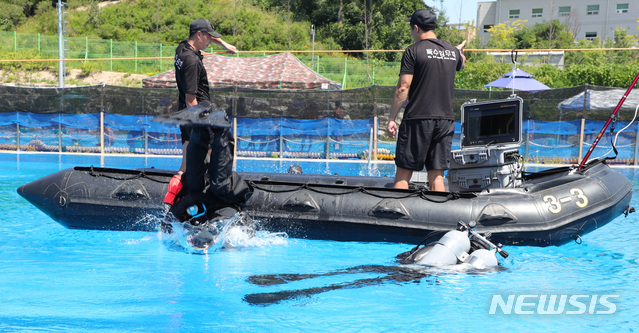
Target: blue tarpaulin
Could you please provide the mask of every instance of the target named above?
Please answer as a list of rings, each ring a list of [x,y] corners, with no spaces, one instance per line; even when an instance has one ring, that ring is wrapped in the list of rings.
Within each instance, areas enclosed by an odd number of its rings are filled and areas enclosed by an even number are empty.
[[[587,89],[586,91],[564,100],[557,105],[557,109],[567,111],[584,110],[608,110],[613,111],[627,90],[623,89],[597,90]],[[627,109],[634,110],[639,104],[639,91],[633,91],[627,96],[621,109]],[[584,104],[584,95],[586,96]]]

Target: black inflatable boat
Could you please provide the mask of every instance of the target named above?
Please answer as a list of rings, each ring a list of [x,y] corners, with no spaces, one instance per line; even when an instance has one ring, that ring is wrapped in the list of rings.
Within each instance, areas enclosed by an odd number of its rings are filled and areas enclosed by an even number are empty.
[[[392,189],[392,179],[375,177],[245,173],[236,174],[253,188],[253,192],[243,207],[243,211],[259,222],[262,228],[272,231],[283,231],[292,237],[349,241],[399,242],[416,244],[433,231],[446,231],[455,229],[459,221],[475,221],[479,233],[490,233],[493,241],[509,244],[546,246],[562,244],[574,240],[632,210],[629,206],[633,185],[624,175],[612,169],[601,160],[593,160],[580,169],[576,167],[560,167],[537,173],[522,173],[518,187],[494,188],[464,192],[430,192],[423,184],[414,183],[409,190]],[[69,228],[117,230],[157,230],[158,224],[149,222],[148,216],[159,216],[164,213],[163,199],[173,172],[154,169],[135,170],[77,167],[63,170],[21,186],[18,193],[57,222]]]
[[[269,231],[283,231],[292,237],[352,241],[374,241],[418,243],[432,232],[455,230],[460,221],[475,225],[477,233],[489,234],[493,241],[505,244],[534,245],[558,245],[574,240],[624,214],[634,211],[629,205],[633,186],[626,177],[611,168],[601,159],[577,166],[556,168],[536,173],[525,173],[519,151],[522,140],[522,100],[515,95],[505,100],[463,103],[461,111],[462,115],[461,149],[452,152],[450,169],[447,174],[448,192],[431,192],[424,183],[414,182],[408,190],[393,189],[390,178],[232,172],[232,137],[228,129],[230,124],[223,110],[213,111],[210,105],[195,105],[163,120],[193,126],[187,151],[186,186],[191,191],[174,205],[170,213],[181,221],[185,211],[194,207],[190,201],[195,195],[204,208],[205,201],[209,209],[197,214],[207,219],[214,206],[235,205]],[[121,230],[157,230],[159,217],[165,215],[164,198],[174,172],[151,169],[132,170],[78,167],[58,172],[22,186],[17,190],[21,195],[56,221],[70,228]],[[203,192],[205,177],[211,186]],[[208,150],[211,160],[208,164],[204,161]]]

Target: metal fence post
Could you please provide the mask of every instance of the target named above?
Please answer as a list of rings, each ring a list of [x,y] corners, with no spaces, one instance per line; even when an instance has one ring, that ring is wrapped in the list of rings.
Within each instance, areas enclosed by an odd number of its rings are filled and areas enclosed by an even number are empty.
[[[581,126],[579,140],[579,156],[577,157],[578,163],[581,163],[582,158],[583,154],[584,135],[585,127],[585,118],[582,118],[581,121]],[[584,100],[585,98],[585,93],[584,95]]]
[[[135,73],[139,72],[138,71],[138,58],[137,60],[138,54],[138,45],[137,41],[135,41],[134,56],[136,58],[134,64],[135,62]]]
[[[147,129],[145,126],[143,129],[144,148],[144,154],[147,155],[148,155],[148,134]]]
[[[330,155],[330,148],[331,144],[330,133],[330,118],[327,117],[327,128],[326,147],[326,154],[325,159],[329,159]]]
[[[376,116],[374,116],[373,125],[374,137],[373,135],[374,160],[378,160],[378,119],[377,114]]]
[[[62,127],[60,123],[58,123],[58,138],[59,140],[58,145],[58,149],[61,154],[62,150]],[[60,118],[60,115],[59,116]]]
[[[17,143],[16,147],[16,151],[20,152],[20,125],[18,124],[16,124],[16,143]]]
[[[89,52],[89,41],[88,36],[85,36],[85,60],[84,62],[86,65],[87,61]]]
[[[104,128],[104,112],[101,111],[100,114],[100,153],[103,154],[104,154],[104,137],[105,133]]]
[[[279,157],[280,159],[283,158],[283,142],[282,127],[283,123],[282,121],[283,117],[280,117],[280,123],[279,134],[280,142]]]
[[[113,71],[113,41],[114,40],[110,39],[110,71]]]
[[[237,116],[233,116],[233,137],[234,141],[233,154],[234,157],[237,157],[238,138],[237,131]],[[233,158],[233,164],[232,169],[236,171],[237,165],[237,158]]]
[[[369,144],[368,157],[368,161],[369,171],[370,169],[370,165],[373,153],[372,154],[373,146],[373,130],[371,127],[369,137]]]
[[[344,72],[343,76],[342,89],[346,89],[346,85],[347,71],[347,57],[345,57],[344,64]]]

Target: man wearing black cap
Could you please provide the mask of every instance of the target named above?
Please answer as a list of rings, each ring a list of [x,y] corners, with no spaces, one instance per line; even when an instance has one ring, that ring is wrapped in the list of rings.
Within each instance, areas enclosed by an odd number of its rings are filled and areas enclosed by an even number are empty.
[[[394,138],[398,135],[395,161],[397,168],[394,187],[407,189],[413,172],[427,168],[430,189],[434,191],[445,191],[444,180],[444,171],[449,168],[452,143],[454,132],[454,118],[452,102],[455,73],[464,67],[465,59],[462,51],[465,41],[456,47],[447,42],[438,40],[434,32],[437,26],[435,14],[428,9],[419,9],[409,18],[411,35],[415,43],[406,48],[402,60],[399,80],[395,90],[387,127],[388,133]],[[408,98],[399,132],[395,120],[401,108]]]
[[[200,51],[205,49],[212,43],[222,46],[227,52],[233,54],[237,53],[236,47],[222,40],[221,35],[214,30],[209,20],[201,18],[193,21],[190,25],[190,32],[189,37],[181,42],[176,49],[175,56],[175,75],[179,92],[178,107],[178,111],[187,107],[196,105],[202,101],[210,101],[207,73],[202,61],[203,57]],[[180,169],[180,173],[185,171],[186,166],[186,160],[185,155],[190,135],[190,126],[180,126],[183,148],[183,160]]]
[[[183,145],[183,159],[179,174],[174,176],[178,181],[169,186],[169,193],[165,198],[165,202],[172,206],[170,212],[181,221],[196,217],[207,219],[212,217],[218,209],[231,206],[236,207],[245,201],[249,188],[232,170],[234,144],[233,137],[228,127],[208,125],[204,123],[194,123],[187,125],[180,125]],[[210,43],[215,43],[225,48],[228,53],[237,53],[236,48],[221,39],[221,35],[214,30],[210,22],[205,19],[197,19],[190,24],[190,37],[179,44],[175,54],[175,64],[176,80],[179,92],[178,109],[180,110],[200,104],[202,106],[190,109],[194,112],[204,112],[205,108],[210,108],[209,84],[206,70],[202,61],[203,57],[200,51],[206,49]],[[198,214],[187,214],[192,209]]]

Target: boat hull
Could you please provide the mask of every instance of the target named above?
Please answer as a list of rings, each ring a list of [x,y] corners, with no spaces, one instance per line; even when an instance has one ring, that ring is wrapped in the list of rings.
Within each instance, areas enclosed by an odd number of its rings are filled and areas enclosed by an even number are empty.
[[[527,176],[520,188],[489,189],[476,193],[441,193],[428,191],[418,183],[409,190],[392,189],[392,178],[302,175],[255,173],[238,173],[255,189],[242,209],[260,224],[261,229],[277,232],[282,231],[292,237],[346,241],[398,242],[415,244],[434,231],[447,231],[455,228],[459,221],[475,221],[479,233],[490,233],[492,241],[508,244],[544,246],[562,244],[574,240],[602,226],[628,211],[632,192],[632,185],[626,177],[597,160],[579,171],[569,168],[559,168]],[[163,198],[173,171],[151,169],[134,170],[77,167],[60,171],[20,187],[17,192],[56,221],[69,228],[117,230],[157,230],[157,217],[164,213]]]

